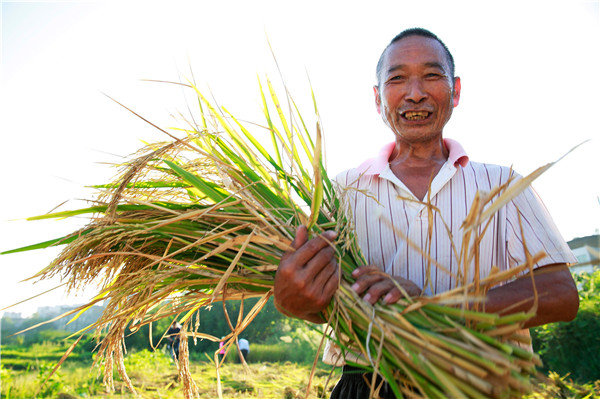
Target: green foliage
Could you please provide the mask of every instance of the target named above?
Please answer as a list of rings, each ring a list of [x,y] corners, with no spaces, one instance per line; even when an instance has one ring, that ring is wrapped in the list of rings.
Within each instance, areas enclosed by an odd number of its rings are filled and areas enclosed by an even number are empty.
[[[574,382],[566,376],[560,376],[558,373],[550,372],[547,380],[539,384],[537,390],[534,394],[526,396],[526,399],[555,399],[559,398],[564,399],[590,399],[600,397],[600,381],[596,381],[595,383],[579,384]]]
[[[307,364],[311,364],[317,354],[319,344],[322,339],[322,333],[308,329],[304,326],[293,329],[291,328],[286,335],[279,337],[280,341],[271,346],[270,352],[267,345],[264,349],[259,347],[254,350],[258,353],[253,356],[260,356],[261,353],[264,353],[265,359],[258,358],[256,361],[268,361],[291,362]],[[278,352],[279,356],[273,356]],[[276,348],[275,352],[272,348]]]
[[[293,330],[300,329],[308,331],[306,324],[302,321],[288,318],[277,311],[271,298],[246,329],[241,333],[240,338],[246,338],[252,346],[256,344],[279,344],[282,331],[286,334]],[[251,298],[242,301],[227,300],[224,308],[222,302],[216,302],[210,307],[200,309],[195,317],[200,322],[198,331],[219,338],[227,335],[232,331],[226,316],[235,328],[242,305],[244,317],[249,312],[260,298]],[[205,352],[212,358],[220,343],[205,339],[198,339],[189,341],[190,359],[197,361],[206,359]],[[137,350],[150,349],[149,340],[149,326],[144,326],[136,333],[126,337],[126,344],[128,348]],[[162,320],[152,325],[153,343],[157,347],[160,338],[168,328],[171,320]],[[167,343],[163,340],[159,347],[163,347]]]
[[[100,306],[93,306],[75,320],[69,317],[59,319],[52,322],[48,321],[76,307],[67,305],[61,306],[41,308],[38,312],[28,317],[23,318],[18,314],[10,313],[1,317],[1,327],[0,331],[2,344],[26,346],[39,342],[46,341],[56,342],[80,330],[96,321],[104,308]],[[37,325],[41,323],[45,323],[25,332],[20,332],[26,329]]]
[[[13,383],[14,379],[14,375],[11,370],[7,369],[0,363],[0,396],[3,398],[11,398],[11,390]]]
[[[27,318],[3,317],[2,322],[2,342],[10,346],[3,348],[3,363],[7,368],[24,369],[37,361],[57,362],[75,339],[64,340],[73,332],[64,330],[65,321],[42,326],[22,334],[12,335],[26,328],[47,320],[47,316],[37,313]],[[302,361],[315,356],[316,344],[307,344],[305,339],[294,339],[296,345],[302,345],[301,350],[286,349],[288,345],[279,339],[283,335],[289,336],[291,331],[302,330],[307,334],[311,334],[303,321],[288,318],[278,312],[271,298],[241,336],[249,340],[253,348],[253,355],[261,352],[255,345],[265,345],[265,355],[259,358],[269,361]],[[137,352],[145,350],[154,350],[165,351],[166,341],[161,339],[171,323],[172,319],[162,319],[150,325],[145,325],[127,335],[125,339],[127,350],[131,352]],[[201,308],[197,313],[200,326],[199,331],[219,338],[230,333],[231,329],[225,315],[222,302],[216,302],[209,308]],[[97,344],[94,334],[90,332],[78,343],[68,359],[85,362],[90,364]],[[211,359],[218,348],[218,343],[205,339],[189,340],[190,357],[194,361],[205,361],[207,353]],[[242,302],[229,300],[226,304],[226,310],[232,325],[236,325]],[[245,316],[259,299],[251,298],[243,301],[243,310]],[[28,352],[25,348],[47,343],[46,347],[35,346],[36,352]],[[274,345],[281,345],[281,349],[273,350]],[[230,355],[238,356],[234,351],[230,351]],[[56,329],[56,324],[62,328]]]
[[[172,366],[170,358],[160,351],[155,351],[144,350],[128,353],[125,358],[125,365],[128,370],[135,370],[141,372],[146,372],[150,373],[158,371],[159,369]]]
[[[575,275],[574,277],[579,290],[580,304],[580,310],[585,310],[593,312],[600,313],[600,269],[592,273],[583,273]]]
[[[88,366],[77,363],[66,364],[51,379],[45,380],[54,363],[40,362],[29,370],[17,371],[0,367],[0,374],[2,381],[2,399],[33,398],[71,398],[76,397],[97,398],[116,397],[134,398],[122,388],[117,385],[117,394],[106,395],[101,379]],[[227,360],[221,369],[222,382],[224,397],[246,398],[267,397],[298,399],[304,397],[313,357],[308,363],[258,361],[256,357],[250,357],[249,372],[235,361]],[[127,370],[143,397],[181,398],[182,394],[176,367],[164,351],[130,351],[126,356]],[[526,397],[528,399],[579,399],[600,397],[600,382],[581,384],[574,382],[567,377],[550,371],[549,378],[538,386],[535,393]],[[339,377],[341,368],[332,368],[319,362],[308,398],[317,398],[328,397],[329,392]],[[216,378],[214,365],[206,360],[202,362],[193,362],[191,365],[194,378],[201,390],[201,397],[216,397]],[[266,352],[275,353],[277,349],[291,353],[303,352],[296,345],[299,341],[295,340],[283,345],[255,345],[252,349],[252,355],[266,357]]]
[[[317,351],[312,349],[308,351],[300,349],[302,345],[296,345],[283,342],[279,344],[266,345],[260,344],[253,346],[248,358],[247,362],[290,362],[304,364],[310,364],[314,359]],[[238,357],[237,352],[235,352],[234,359]]]
[[[105,392],[101,377],[96,376],[98,371],[78,362],[64,364],[56,375],[48,381],[47,386],[41,388],[41,382],[47,375],[51,364],[44,364],[40,369],[21,370],[1,369],[2,387],[2,399],[60,398],[135,398],[126,389],[116,375],[116,392],[110,395]],[[285,390],[292,393],[294,398],[303,398],[312,364],[251,362],[247,369],[240,364],[232,361],[224,364],[220,369],[224,398],[282,398]],[[181,385],[176,367],[170,360],[167,354],[161,351],[155,352],[145,350],[126,354],[126,361],[128,372],[142,398],[178,399],[183,397]],[[216,377],[215,366],[206,360],[202,362],[192,362],[191,367],[192,375],[200,390],[200,398],[216,398]],[[318,363],[309,399],[321,398],[325,385],[329,391],[338,377],[342,369],[336,368],[328,386],[327,381],[332,368]]]
[[[39,397],[54,397],[64,390],[65,385],[62,377],[62,373],[58,371],[52,373],[54,365],[50,363],[43,363],[38,366],[38,374],[36,380],[36,382],[39,388]]]
[[[592,274],[584,273],[574,276],[579,290],[580,304],[579,312],[574,320],[568,323],[560,322],[537,327],[531,330],[534,348],[541,357],[544,365],[542,369],[545,373],[553,371],[561,375],[569,374],[572,379],[580,383],[590,382],[600,380],[600,336],[598,332],[600,328],[600,270]]]
[[[27,347],[19,346],[2,346],[2,363],[3,367],[14,369],[27,369],[29,368],[38,369],[38,365],[44,363],[57,363],[69,346],[63,343],[55,343],[44,341],[43,342],[32,344]],[[77,354],[73,354],[73,358],[77,358]]]
[[[49,363],[54,365],[58,363],[61,358],[75,340],[74,338],[66,340],[67,333],[63,331],[44,330],[35,335],[40,340],[26,344],[13,341],[12,345],[2,345],[2,363],[3,367],[16,370],[37,369],[40,363]],[[85,363],[90,365],[93,357],[93,350],[96,344],[94,339],[90,334],[81,340],[69,356],[67,360]]]

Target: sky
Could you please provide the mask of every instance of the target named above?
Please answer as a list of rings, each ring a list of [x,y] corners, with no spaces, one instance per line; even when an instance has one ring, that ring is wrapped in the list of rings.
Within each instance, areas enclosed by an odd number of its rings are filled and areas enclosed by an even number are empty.
[[[195,106],[181,86],[152,82],[146,80],[183,81],[193,78],[236,116],[253,121],[261,121],[257,76],[279,80],[269,43],[291,93],[306,113],[311,112],[309,79],[315,91],[324,130],[329,174],[334,175],[376,154],[381,146],[394,139],[374,108],[373,89],[375,62],[390,39],[404,29],[417,26],[432,30],[448,45],[456,61],[456,72],[462,82],[461,100],[443,134],[460,141],[472,160],[511,166],[523,175],[556,160],[581,143],[585,142],[533,183],[566,240],[597,233],[600,228],[600,183],[598,161],[600,153],[600,73],[600,10],[598,0],[406,1],[270,1],[258,0],[200,1],[38,1],[1,1],[0,120],[2,167],[2,194],[0,198],[0,251],[6,250],[62,236],[87,223],[83,218],[44,222],[23,221],[26,217],[43,214],[55,209],[76,209],[96,193],[86,186],[107,182],[117,172],[113,166],[148,142],[166,140],[165,135],[117,105],[109,96],[163,127],[177,125],[172,116]],[[61,280],[21,282],[47,266],[61,249],[53,248],[27,253],[0,255],[0,309],[59,286]],[[76,296],[59,289],[7,309],[28,315],[40,306],[83,302],[94,290]]]

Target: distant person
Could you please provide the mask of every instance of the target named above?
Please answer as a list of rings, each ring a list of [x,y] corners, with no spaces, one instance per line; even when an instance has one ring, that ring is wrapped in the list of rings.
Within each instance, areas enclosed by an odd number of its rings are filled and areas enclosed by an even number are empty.
[[[219,349],[220,349],[218,353],[220,362],[223,362],[226,354],[225,345],[225,337],[222,337],[222,338],[219,344]]]
[[[179,353],[180,336],[179,335],[182,327],[177,321],[173,321],[173,322],[168,330],[166,335],[167,343],[171,355],[176,362],[178,361]]]
[[[238,340],[238,346],[245,362],[246,361],[250,350],[249,347],[249,341],[243,338]]]

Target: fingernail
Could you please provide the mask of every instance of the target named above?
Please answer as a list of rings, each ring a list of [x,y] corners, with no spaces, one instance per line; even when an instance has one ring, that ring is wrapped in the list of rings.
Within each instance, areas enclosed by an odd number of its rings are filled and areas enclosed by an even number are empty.
[[[370,303],[371,297],[371,296],[368,292],[363,298],[365,301]]]
[[[383,302],[383,303],[387,305],[388,304],[389,304],[392,298],[392,294],[390,293],[389,293],[384,297]]]
[[[330,230],[329,230],[324,233],[324,234],[327,239],[332,240],[336,238],[337,236],[337,232]]]
[[[359,284],[358,283],[354,283],[351,288],[355,291],[357,291],[359,287]]]

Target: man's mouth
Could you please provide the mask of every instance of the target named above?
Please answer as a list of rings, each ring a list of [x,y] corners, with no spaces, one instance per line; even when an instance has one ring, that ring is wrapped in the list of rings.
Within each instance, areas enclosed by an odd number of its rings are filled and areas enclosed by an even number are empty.
[[[402,114],[402,116],[406,119],[410,121],[418,121],[426,119],[431,113],[427,111],[408,111]]]

